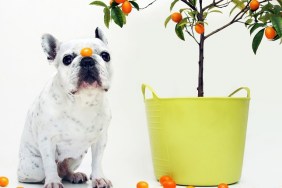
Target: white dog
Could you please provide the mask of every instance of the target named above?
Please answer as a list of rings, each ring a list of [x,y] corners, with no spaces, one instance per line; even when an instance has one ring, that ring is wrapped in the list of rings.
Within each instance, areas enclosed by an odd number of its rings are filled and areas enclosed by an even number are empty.
[[[93,188],[109,188],[113,186],[110,181],[104,177],[101,166],[101,161],[107,138],[107,129],[109,125],[111,117],[111,112],[106,97],[106,93],[110,86],[112,72],[112,68],[110,54],[107,44],[107,40],[101,30],[98,27],[95,32],[96,38],[75,40],[64,42],[57,41],[52,35],[48,34],[43,35],[42,40],[42,46],[47,56],[48,60],[52,62],[57,69],[57,73],[49,83],[45,87],[30,109],[28,113],[22,137],[19,156],[18,177],[18,181],[29,183],[45,182],[44,188],[63,188],[61,179],[69,181],[73,183],[85,183],[88,179],[85,173],[75,172],[90,147],[92,152],[92,171],[91,176]]]

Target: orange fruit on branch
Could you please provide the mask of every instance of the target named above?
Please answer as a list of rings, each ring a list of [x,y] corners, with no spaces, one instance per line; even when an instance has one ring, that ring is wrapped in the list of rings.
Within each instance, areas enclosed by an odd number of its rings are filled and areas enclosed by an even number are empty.
[[[177,12],[176,12],[172,14],[171,13],[171,18],[174,22],[178,23],[182,20],[182,16],[181,13]]]
[[[125,14],[129,14],[132,10],[132,6],[129,1],[125,1],[122,5],[122,10]]]
[[[115,0],[116,3],[121,4],[119,3],[123,3],[127,0]]]
[[[197,23],[195,26],[195,31],[199,34],[203,34],[205,30],[204,25],[200,23]]]
[[[265,28],[265,34],[266,38],[270,39],[271,40],[275,38],[277,34],[274,28],[270,26],[269,26]]]
[[[260,4],[261,3],[257,0],[252,0],[249,5],[251,10],[254,11],[255,11],[259,8]]]

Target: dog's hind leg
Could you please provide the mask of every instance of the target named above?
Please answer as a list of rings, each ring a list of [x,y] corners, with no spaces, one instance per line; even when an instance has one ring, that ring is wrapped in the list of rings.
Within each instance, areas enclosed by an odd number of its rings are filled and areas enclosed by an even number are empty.
[[[88,179],[86,174],[79,172],[74,172],[78,167],[81,163],[82,159],[82,156],[80,159],[76,159],[70,158],[66,159],[61,162],[58,162],[58,173],[60,177],[64,180],[68,181],[75,184],[81,183],[85,183]]]
[[[26,156],[22,155],[20,157],[17,174],[19,183],[20,182],[27,183],[43,183],[45,178],[44,170],[42,160],[40,156]]]

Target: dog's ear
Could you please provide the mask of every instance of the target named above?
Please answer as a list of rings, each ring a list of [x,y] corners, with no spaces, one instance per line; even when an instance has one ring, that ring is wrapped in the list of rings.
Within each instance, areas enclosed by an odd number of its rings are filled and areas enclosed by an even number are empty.
[[[41,44],[44,51],[47,56],[47,58],[49,61],[53,61],[56,57],[58,49],[59,43],[57,39],[50,34],[45,34],[42,36],[42,40]]]
[[[95,31],[95,37],[98,38],[103,41],[107,46],[108,44],[108,42],[106,37],[105,36],[103,31],[98,27],[97,27]]]

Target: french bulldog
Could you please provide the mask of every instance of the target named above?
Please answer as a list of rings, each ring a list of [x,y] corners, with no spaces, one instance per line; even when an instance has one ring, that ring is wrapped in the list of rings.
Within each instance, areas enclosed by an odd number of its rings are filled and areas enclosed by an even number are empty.
[[[42,35],[42,46],[48,60],[56,67],[57,71],[53,78],[46,85],[29,110],[21,139],[19,155],[19,162],[17,174],[19,182],[30,183],[44,183],[44,188],[63,188],[62,180],[68,181],[72,183],[84,183],[89,180],[84,173],[79,172],[75,172],[90,147],[92,154],[92,172],[90,176],[93,188],[108,188],[112,187],[112,183],[104,176],[101,165],[103,153],[106,146],[107,138],[107,131],[111,118],[111,113],[106,94],[110,87],[112,72],[111,58],[107,40],[104,34],[100,28],[96,28],[94,38],[81,39],[64,42],[59,42],[56,38],[49,34]]]

